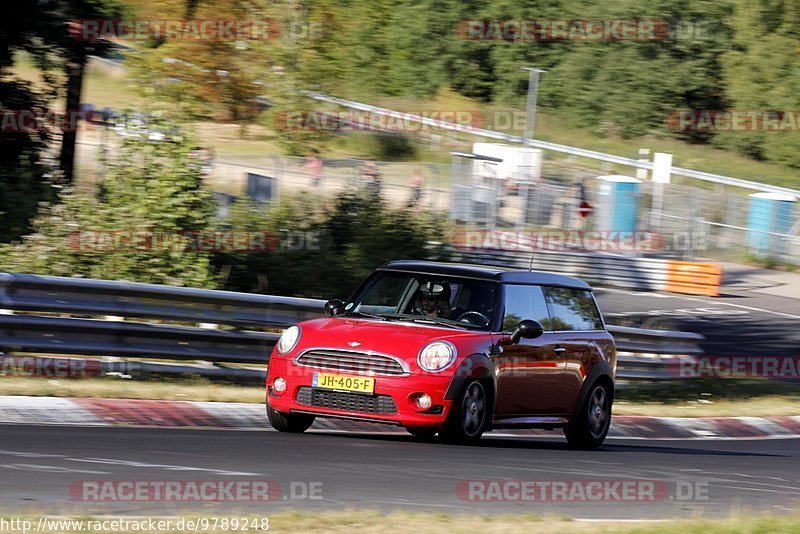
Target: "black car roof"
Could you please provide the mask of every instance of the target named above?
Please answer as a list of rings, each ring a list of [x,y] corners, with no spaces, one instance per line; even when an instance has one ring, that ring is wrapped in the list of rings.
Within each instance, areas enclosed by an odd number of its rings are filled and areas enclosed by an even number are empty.
[[[506,283],[529,284],[564,287],[587,290],[592,290],[586,282],[576,278],[547,272],[518,270],[495,266],[411,260],[398,260],[389,262],[378,268],[381,270],[420,273],[459,277],[465,277]]]

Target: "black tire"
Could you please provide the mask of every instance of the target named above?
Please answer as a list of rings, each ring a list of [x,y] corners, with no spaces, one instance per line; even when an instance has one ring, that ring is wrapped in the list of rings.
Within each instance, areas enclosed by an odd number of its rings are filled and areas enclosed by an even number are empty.
[[[307,430],[313,423],[315,419],[314,416],[294,414],[294,415],[281,413],[273,409],[268,404],[266,408],[269,422],[274,429],[280,432],[301,433]]]
[[[575,416],[574,420],[564,428],[564,433],[568,442],[572,447],[582,449],[596,449],[602,445],[609,431],[613,399],[608,385],[601,382],[593,385],[589,394],[580,410]]]
[[[446,422],[439,434],[444,442],[458,444],[471,444],[477,442],[483,433],[488,429],[491,418],[491,395],[485,383],[480,380],[474,379],[468,381],[462,388],[454,400]]]
[[[413,436],[420,439],[428,441],[433,439],[438,431],[438,428],[422,427],[406,427],[406,430]]]

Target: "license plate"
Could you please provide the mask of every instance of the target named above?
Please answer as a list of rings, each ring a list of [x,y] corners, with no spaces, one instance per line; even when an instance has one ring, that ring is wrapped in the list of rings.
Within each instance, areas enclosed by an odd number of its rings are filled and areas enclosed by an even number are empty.
[[[375,378],[356,377],[341,375],[336,375],[325,373],[314,373],[313,378],[313,387],[363,393],[374,393]]]

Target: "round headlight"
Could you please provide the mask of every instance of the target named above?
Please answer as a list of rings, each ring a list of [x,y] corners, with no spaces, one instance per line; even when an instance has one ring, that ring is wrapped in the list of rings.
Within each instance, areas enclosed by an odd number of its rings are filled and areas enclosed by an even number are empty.
[[[295,346],[300,337],[301,332],[299,326],[292,326],[284,331],[277,344],[277,351],[279,355],[284,355],[290,352]]]
[[[451,343],[440,341],[431,343],[424,347],[420,352],[418,358],[418,363],[421,368],[425,370],[435,372],[444,370],[452,364],[456,356],[456,349]]]

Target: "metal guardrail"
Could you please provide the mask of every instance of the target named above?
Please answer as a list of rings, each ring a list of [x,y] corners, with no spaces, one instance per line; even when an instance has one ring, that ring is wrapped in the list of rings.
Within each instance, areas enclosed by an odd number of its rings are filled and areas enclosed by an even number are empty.
[[[242,326],[284,327],[321,313],[321,301],[306,299],[167,286],[150,284],[22,274],[0,273],[0,308],[18,311],[32,311],[67,314],[104,315],[167,320],[194,323],[200,322]]]
[[[74,355],[96,355],[148,359],[234,363],[267,364],[271,350],[280,335],[276,332],[257,332],[238,329],[171,325],[29,314],[33,312],[68,315],[94,315],[167,320],[185,323],[202,322],[238,327],[246,325],[274,329],[286,327],[302,320],[322,316],[323,300],[246,294],[145,284],[5,273],[0,273],[0,306],[10,311],[26,313],[0,315],[0,349],[10,352]],[[618,376],[623,379],[636,379],[641,373],[627,370],[627,364],[646,365],[646,358],[658,355],[690,357],[704,353],[699,345],[704,336],[692,333],[642,329],[612,325],[607,328],[617,340],[617,347],[620,354]],[[137,371],[164,374],[193,374],[220,377],[220,369],[201,366],[140,363]],[[229,370],[232,377],[261,378],[264,370],[252,369]],[[669,378],[656,372],[641,378]],[[627,354],[638,355],[633,361]]]
[[[189,363],[160,362],[131,360],[109,357],[97,358],[53,356],[18,356],[0,355],[0,376],[32,377],[54,379],[81,378],[116,377],[123,379],[130,379],[166,377],[189,377],[200,376],[212,380],[221,380],[243,384],[262,385],[266,377],[266,367],[261,361],[258,367],[248,367],[219,364],[211,364],[207,362]]]
[[[682,358],[692,359],[705,353],[699,345],[706,338],[698,333],[646,329],[609,325],[608,329],[614,337],[617,345],[617,376],[618,384],[631,381],[642,381],[673,380],[679,378],[674,371]]]
[[[536,253],[498,250],[473,250],[456,248],[453,252],[455,261],[507,267],[527,270],[531,266],[536,270],[549,271],[579,277],[590,282],[630,289],[666,291],[699,295],[718,296],[721,282],[721,266],[714,264],[683,262],[658,258],[635,257],[619,254],[592,252],[550,251]],[[713,270],[718,274],[712,275],[708,273]]]
[[[29,353],[99,355],[176,360],[200,360],[229,363],[266,363],[269,352],[280,334],[268,333],[112,321],[24,315],[1,315],[0,320],[0,348]]]
[[[591,282],[601,282],[606,285],[621,286],[632,289],[657,290],[666,282],[666,273],[657,268],[664,261],[659,259],[636,258],[622,255],[562,251],[554,252],[538,252],[534,253],[497,250],[485,251],[457,249],[453,251],[455,260],[470,263],[493,265],[526,270],[532,265],[533,269],[560,273],[583,278]]]
[[[618,350],[639,354],[661,354],[695,356],[702,356],[704,352],[699,345],[705,338],[701,334],[690,332],[667,331],[661,330],[649,330],[622,326],[608,325],[608,330],[614,335]]]

